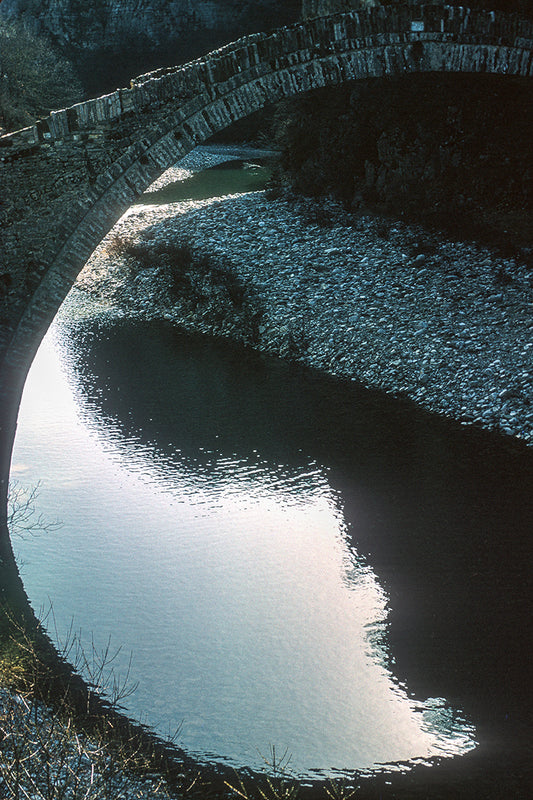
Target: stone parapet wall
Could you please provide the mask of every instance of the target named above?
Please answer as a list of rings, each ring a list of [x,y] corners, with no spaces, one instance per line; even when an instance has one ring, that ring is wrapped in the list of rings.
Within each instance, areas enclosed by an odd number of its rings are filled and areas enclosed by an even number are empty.
[[[529,50],[533,45],[533,22],[495,12],[473,12],[462,6],[403,4],[402,5],[371,7],[368,11],[314,19],[307,23],[287,27],[269,34],[252,34],[183,66],[164,68],[133,78],[130,87],[54,112],[50,116],[25,129],[0,137],[0,161],[9,160],[20,149],[53,142],[61,143],[69,135],[75,140],[86,131],[96,136],[103,127],[129,115],[156,109],[170,100],[186,100],[201,92],[213,97],[217,95],[217,89],[223,85],[226,91],[268,72],[281,69],[335,52],[359,51],[389,44],[404,44],[417,41],[460,41],[464,44],[481,46],[471,71],[481,71],[481,61],[488,45]],[[521,65],[519,74],[530,75],[533,67],[529,61]]]
[[[317,89],[362,79],[434,72],[490,73],[531,78],[533,74],[532,23],[498,14],[432,4],[421,6],[397,5],[315,19],[270,33],[247,36],[185,66],[160,70],[135,78],[128,87],[54,113],[29,128],[0,137],[0,514],[5,508],[5,489],[18,405],[26,374],[44,333],[84,264],[116,221],[160,174],[212,135],[270,103]]]
[[[319,16],[326,16],[331,14],[348,12],[354,10],[365,10],[379,4],[379,0],[302,0],[302,15],[303,19],[310,19]]]
[[[425,72],[458,72],[532,76],[532,23],[487,12],[473,13],[463,7],[430,5],[418,6],[389,6],[313,20],[270,33],[250,35],[187,65],[160,70],[134,78],[128,88],[56,112],[31,127],[0,137],[0,240],[3,248],[0,269],[0,364],[3,357],[14,363],[25,363],[88,257],[117,219],[158,175],[198,144],[269,103],[316,89],[361,79]]]

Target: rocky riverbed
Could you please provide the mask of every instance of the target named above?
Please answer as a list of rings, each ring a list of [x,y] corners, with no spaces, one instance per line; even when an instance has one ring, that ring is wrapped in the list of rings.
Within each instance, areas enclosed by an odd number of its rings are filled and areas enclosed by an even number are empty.
[[[166,205],[135,205],[96,250],[76,285],[125,313],[148,318],[163,317],[184,330],[226,337],[268,353],[295,360],[325,372],[416,401],[426,409],[533,443],[533,272],[517,260],[503,257],[475,243],[454,240],[399,221],[362,215],[354,221],[335,202],[294,199],[268,199],[263,191]],[[227,159],[232,152],[201,147],[186,158],[162,182],[184,178],[193,171]]]

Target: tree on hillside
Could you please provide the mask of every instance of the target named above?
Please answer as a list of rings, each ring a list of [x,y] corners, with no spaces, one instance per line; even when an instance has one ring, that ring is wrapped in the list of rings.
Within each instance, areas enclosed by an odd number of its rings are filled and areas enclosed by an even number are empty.
[[[82,98],[83,92],[81,84],[71,63],[57,53],[45,38],[32,34],[19,23],[10,23],[0,22],[0,127],[6,130],[13,130],[30,124],[40,117],[48,114],[52,110],[70,105]]]

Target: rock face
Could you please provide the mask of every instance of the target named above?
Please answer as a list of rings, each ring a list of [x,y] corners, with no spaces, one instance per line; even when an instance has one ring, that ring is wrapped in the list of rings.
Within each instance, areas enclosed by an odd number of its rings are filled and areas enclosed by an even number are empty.
[[[129,77],[162,65],[182,63],[247,33],[264,30],[293,22],[300,16],[301,0],[284,0],[283,4],[275,0],[162,0],[94,0],[90,4],[77,0],[3,0],[0,5],[0,16],[8,20],[22,20],[35,32],[45,33],[75,62],[90,92],[104,91],[125,83]]]
[[[302,0],[302,14],[305,19],[334,13],[371,7],[379,4],[377,0]]]
[[[336,13],[370,8],[376,6],[403,4],[412,6],[421,5],[431,5],[431,0],[302,0],[302,15],[304,19]],[[448,5],[460,5],[472,9],[486,9],[490,11],[497,10],[513,13],[528,17],[533,16],[533,0],[448,0]]]
[[[313,95],[292,100],[276,136],[283,152],[280,184],[307,195],[335,195],[353,210],[372,209],[462,231],[462,235],[488,236],[491,241],[526,249],[531,257],[533,188],[533,156],[530,145],[533,87],[530,81],[517,82],[486,75],[438,75],[432,73],[380,81],[363,81],[335,89],[321,90]]]
[[[156,46],[175,40],[182,34],[200,30],[238,30],[242,33],[254,29],[256,24],[274,26],[296,18],[299,10],[299,0],[282,4],[273,0],[263,0],[253,3],[248,0],[161,0],[96,0],[88,5],[77,0],[2,0],[1,14],[7,18],[25,18],[52,35],[59,44],[91,49],[115,45],[128,37],[141,35]]]

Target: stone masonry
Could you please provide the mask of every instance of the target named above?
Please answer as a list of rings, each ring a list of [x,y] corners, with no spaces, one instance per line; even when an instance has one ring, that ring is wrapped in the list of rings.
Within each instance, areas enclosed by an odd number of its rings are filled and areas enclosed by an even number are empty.
[[[54,113],[32,126],[0,138],[0,410],[2,414],[0,480],[7,477],[18,402],[30,362],[49,324],[80,271],[99,242],[129,206],[162,172],[213,134],[271,102],[312,90],[354,80],[426,72],[490,73],[528,78],[533,75],[533,23],[515,17],[454,6],[406,4],[322,17],[265,34],[252,34],[184,66],[167,68],[134,78],[129,87]]]

